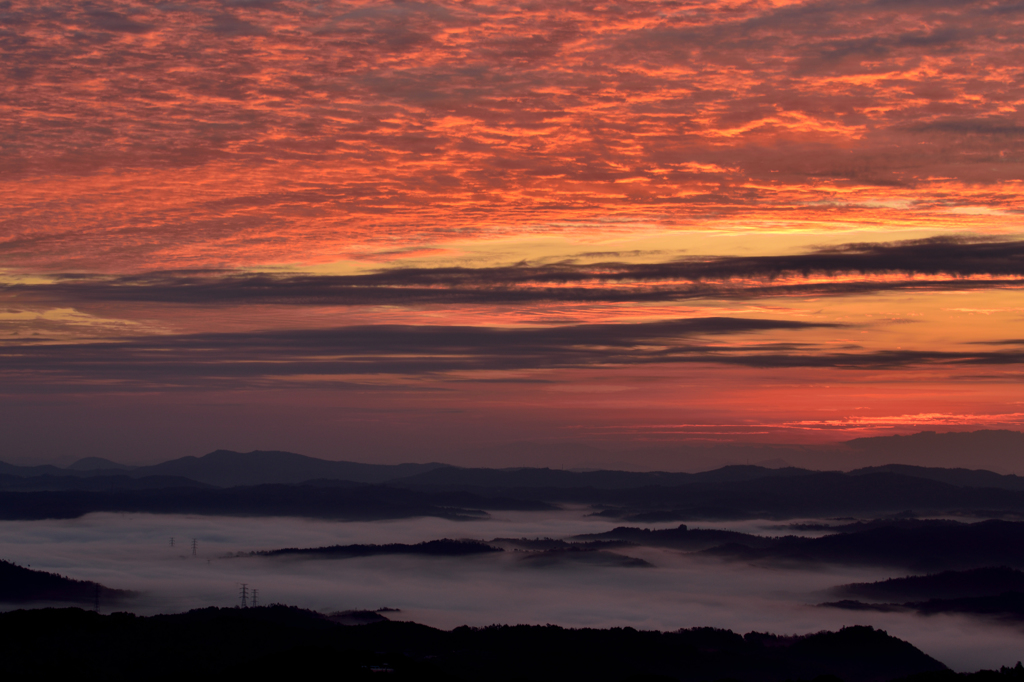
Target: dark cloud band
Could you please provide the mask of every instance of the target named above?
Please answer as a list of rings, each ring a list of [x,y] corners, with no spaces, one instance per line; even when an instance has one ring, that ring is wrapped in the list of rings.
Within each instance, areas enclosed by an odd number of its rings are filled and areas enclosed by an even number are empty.
[[[852,346],[842,352],[824,351],[812,344],[774,342],[748,346],[722,341],[759,332],[801,332],[839,325],[718,317],[636,324],[594,325],[523,329],[438,326],[366,326],[329,329],[246,333],[180,335],[126,339],[118,342],[5,346],[0,351],[0,372],[13,386],[99,382],[116,388],[179,385],[247,385],[254,381],[315,376],[326,378],[359,375],[416,375],[461,372],[564,368],[597,368],[684,363],[718,363],[758,368],[820,367],[881,369],[930,364],[1004,365],[1024,363],[1024,349],[1012,347],[997,351],[957,352],[921,351],[864,351]]]
[[[175,303],[205,305],[253,303],[301,305],[358,305],[491,304],[549,301],[572,302],[627,302],[749,298],[796,295],[851,295],[903,290],[941,290],[1024,286],[1024,241],[978,241],[949,237],[890,244],[850,244],[803,254],[777,256],[692,258],[652,264],[601,263],[593,264],[564,263],[485,268],[448,268],[396,269],[356,276],[237,274],[221,271],[184,271],[113,277],[68,274],[51,284],[0,286],[11,301]],[[877,281],[800,281],[811,276],[861,275],[867,277],[892,274],[905,275],[905,279]],[[915,276],[948,276],[947,280],[914,280]]]
[[[640,324],[592,325],[522,329],[438,326],[365,326],[330,329],[148,337],[101,343],[54,344],[7,346],[0,349],[0,372],[9,376],[24,373],[44,380],[48,376],[76,376],[136,383],[188,381],[196,379],[310,375],[420,374],[468,370],[504,370],[534,368],[603,366],[665,361],[714,352],[708,338],[767,331],[796,330],[834,326],[790,321],[731,318],[701,318]],[[796,347],[776,344],[775,349],[792,350]]]

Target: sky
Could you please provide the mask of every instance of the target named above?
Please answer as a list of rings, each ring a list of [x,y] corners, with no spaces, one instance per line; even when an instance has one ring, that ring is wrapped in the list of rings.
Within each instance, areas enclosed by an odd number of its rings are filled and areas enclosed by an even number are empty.
[[[326,458],[381,462],[441,460],[483,466],[515,464],[508,447],[544,452],[529,462],[559,466],[559,448],[614,451],[642,469],[644,449],[750,442],[817,444],[921,430],[1020,429],[1024,422],[1024,114],[1024,5],[1017,0],[880,0],[840,2],[356,2],[269,0],[5,0],[0,3],[0,419],[5,462],[67,462],[88,455],[141,464],[223,448],[289,450]]]

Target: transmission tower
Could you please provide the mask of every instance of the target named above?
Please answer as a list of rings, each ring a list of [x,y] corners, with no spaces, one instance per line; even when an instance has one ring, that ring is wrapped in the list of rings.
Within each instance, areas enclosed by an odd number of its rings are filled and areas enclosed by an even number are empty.
[[[258,606],[258,588],[253,588],[251,592],[251,598],[250,602],[252,607],[254,608]]]
[[[169,543],[171,547],[174,547],[175,545],[174,537],[170,537],[170,543]]]
[[[244,609],[248,606],[248,588],[246,583],[242,583],[239,592],[241,601],[241,605]]]
[[[195,556],[197,555],[197,539],[193,538],[191,544],[192,555]]]

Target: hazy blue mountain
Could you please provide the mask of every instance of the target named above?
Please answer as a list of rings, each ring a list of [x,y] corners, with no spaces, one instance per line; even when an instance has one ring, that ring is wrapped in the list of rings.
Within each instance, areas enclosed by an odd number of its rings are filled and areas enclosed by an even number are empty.
[[[962,487],[995,488],[1011,490],[1024,490],[1024,478],[1016,475],[1004,475],[984,470],[974,470],[962,468],[948,468],[924,467],[896,464],[883,465],[885,466],[866,467],[850,471],[849,475],[861,475],[877,473],[893,473],[911,477],[928,479]]]
[[[981,470],[937,468],[892,464],[847,472],[734,465],[700,473],[611,471],[576,471],[546,468],[489,469],[456,467],[437,463],[384,465],[325,460],[287,452],[271,451],[238,452],[219,450],[200,457],[185,457],[150,466],[110,469],[122,465],[99,458],[83,459],[66,469],[46,465],[26,467],[0,463],[0,493],[54,492],[50,497],[0,499],[0,506],[9,518],[39,518],[39,513],[64,517],[113,507],[138,506],[136,499],[81,496],[60,500],[58,493],[127,493],[134,490],[180,489],[202,486],[251,488],[266,485],[302,485],[337,489],[370,484],[388,486],[366,498],[374,511],[361,517],[353,504],[341,505],[339,492],[311,494],[318,504],[306,504],[303,490],[283,492],[269,504],[278,513],[348,518],[380,518],[435,513],[442,503],[463,509],[538,509],[560,504],[590,504],[599,515],[637,523],[753,518],[885,517],[894,515],[963,514],[995,519],[1024,514],[1024,478]],[[921,433],[914,436],[858,439],[846,450],[861,448],[873,453],[953,443],[967,455],[986,444],[1007,449],[1024,437],[1016,432],[987,431],[962,434]],[[235,495],[211,495],[173,501],[174,493],[156,495],[147,506],[222,513],[256,514],[263,494],[252,490]],[[446,496],[435,499],[409,497],[412,492]]]
[[[15,476],[7,474],[0,474],[0,491],[100,491],[147,490],[185,488],[205,488],[210,486],[187,478],[176,476],[154,476],[134,477],[122,474],[88,476],[52,475],[30,476]]]
[[[78,460],[67,467],[68,470],[77,471],[116,470],[131,470],[138,467],[123,464],[99,457],[87,457]]]
[[[134,476],[164,475],[181,476],[212,485],[227,486],[269,483],[297,483],[311,479],[337,479],[368,483],[391,482],[409,487],[580,488],[610,489],[684,485],[690,483],[735,482],[773,477],[793,477],[824,469],[834,471],[839,461],[854,475],[892,473],[962,486],[1024,490],[1024,477],[994,473],[980,465],[986,462],[1024,465],[1024,433],[1012,431],[977,431],[968,433],[943,433],[925,432],[908,436],[892,436],[855,439],[842,444],[821,446],[748,444],[708,446],[680,446],[674,462],[684,464],[701,453],[716,455],[707,461],[742,458],[759,464],[728,465],[693,474],[665,471],[640,472],[609,469],[568,470],[561,468],[528,467],[514,468],[466,468],[437,463],[388,465],[326,460],[284,451],[256,451],[242,453],[222,449],[200,457],[184,457],[154,465],[134,467],[98,457],[83,458],[65,468],[49,465],[21,466],[0,462],[0,474],[23,476],[58,475],[92,476],[125,473]],[[557,448],[550,447],[550,461],[557,462]],[[789,460],[800,466],[780,466]]]
[[[434,469],[448,467],[442,464],[413,464],[383,465],[324,460],[288,452],[272,451],[256,451],[241,453],[225,450],[218,450],[201,457],[185,457],[150,466],[140,467],[132,471],[132,476],[159,475],[180,476],[201,482],[219,486],[247,486],[271,483],[299,483],[312,479],[338,479],[364,483],[381,483],[392,479],[411,476]]]
[[[51,465],[25,466],[15,465],[0,461],[0,475],[6,474],[16,476],[34,476],[51,475],[55,476],[68,475],[68,471],[59,467]]]

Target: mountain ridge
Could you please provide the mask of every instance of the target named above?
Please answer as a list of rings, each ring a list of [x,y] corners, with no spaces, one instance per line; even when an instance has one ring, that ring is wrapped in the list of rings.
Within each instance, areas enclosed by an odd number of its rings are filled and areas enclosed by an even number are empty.
[[[218,487],[247,486],[265,484],[297,484],[312,480],[340,480],[366,484],[388,484],[419,488],[450,488],[469,489],[481,487],[520,488],[548,487],[553,488],[592,487],[596,489],[617,489],[750,480],[764,478],[783,478],[834,471],[825,466],[776,466],[781,462],[766,462],[770,467],[753,464],[729,464],[697,473],[659,470],[631,471],[612,469],[567,470],[543,467],[464,467],[439,462],[419,463],[381,464],[323,459],[286,451],[262,450],[243,452],[221,449],[199,456],[186,456],[151,465],[131,466],[98,457],[82,458],[64,469],[50,464],[23,466],[0,462],[0,475],[69,477],[124,476],[139,478],[158,476],[179,477]],[[840,446],[843,451],[863,454],[862,466],[847,468],[844,473],[853,476],[889,473],[965,487],[1024,491],[1024,476],[962,466],[983,449],[998,446],[1000,453],[1024,455],[1024,433],[1012,431],[924,432],[908,436],[884,436],[854,439]],[[948,460],[952,450],[959,452],[958,466],[925,466],[896,462],[870,463],[887,451],[897,460],[899,451],[912,450],[933,449]],[[822,446],[821,453],[836,452],[833,446]],[[795,446],[806,461],[807,447]],[[823,455],[815,461],[823,465],[830,463]]]

